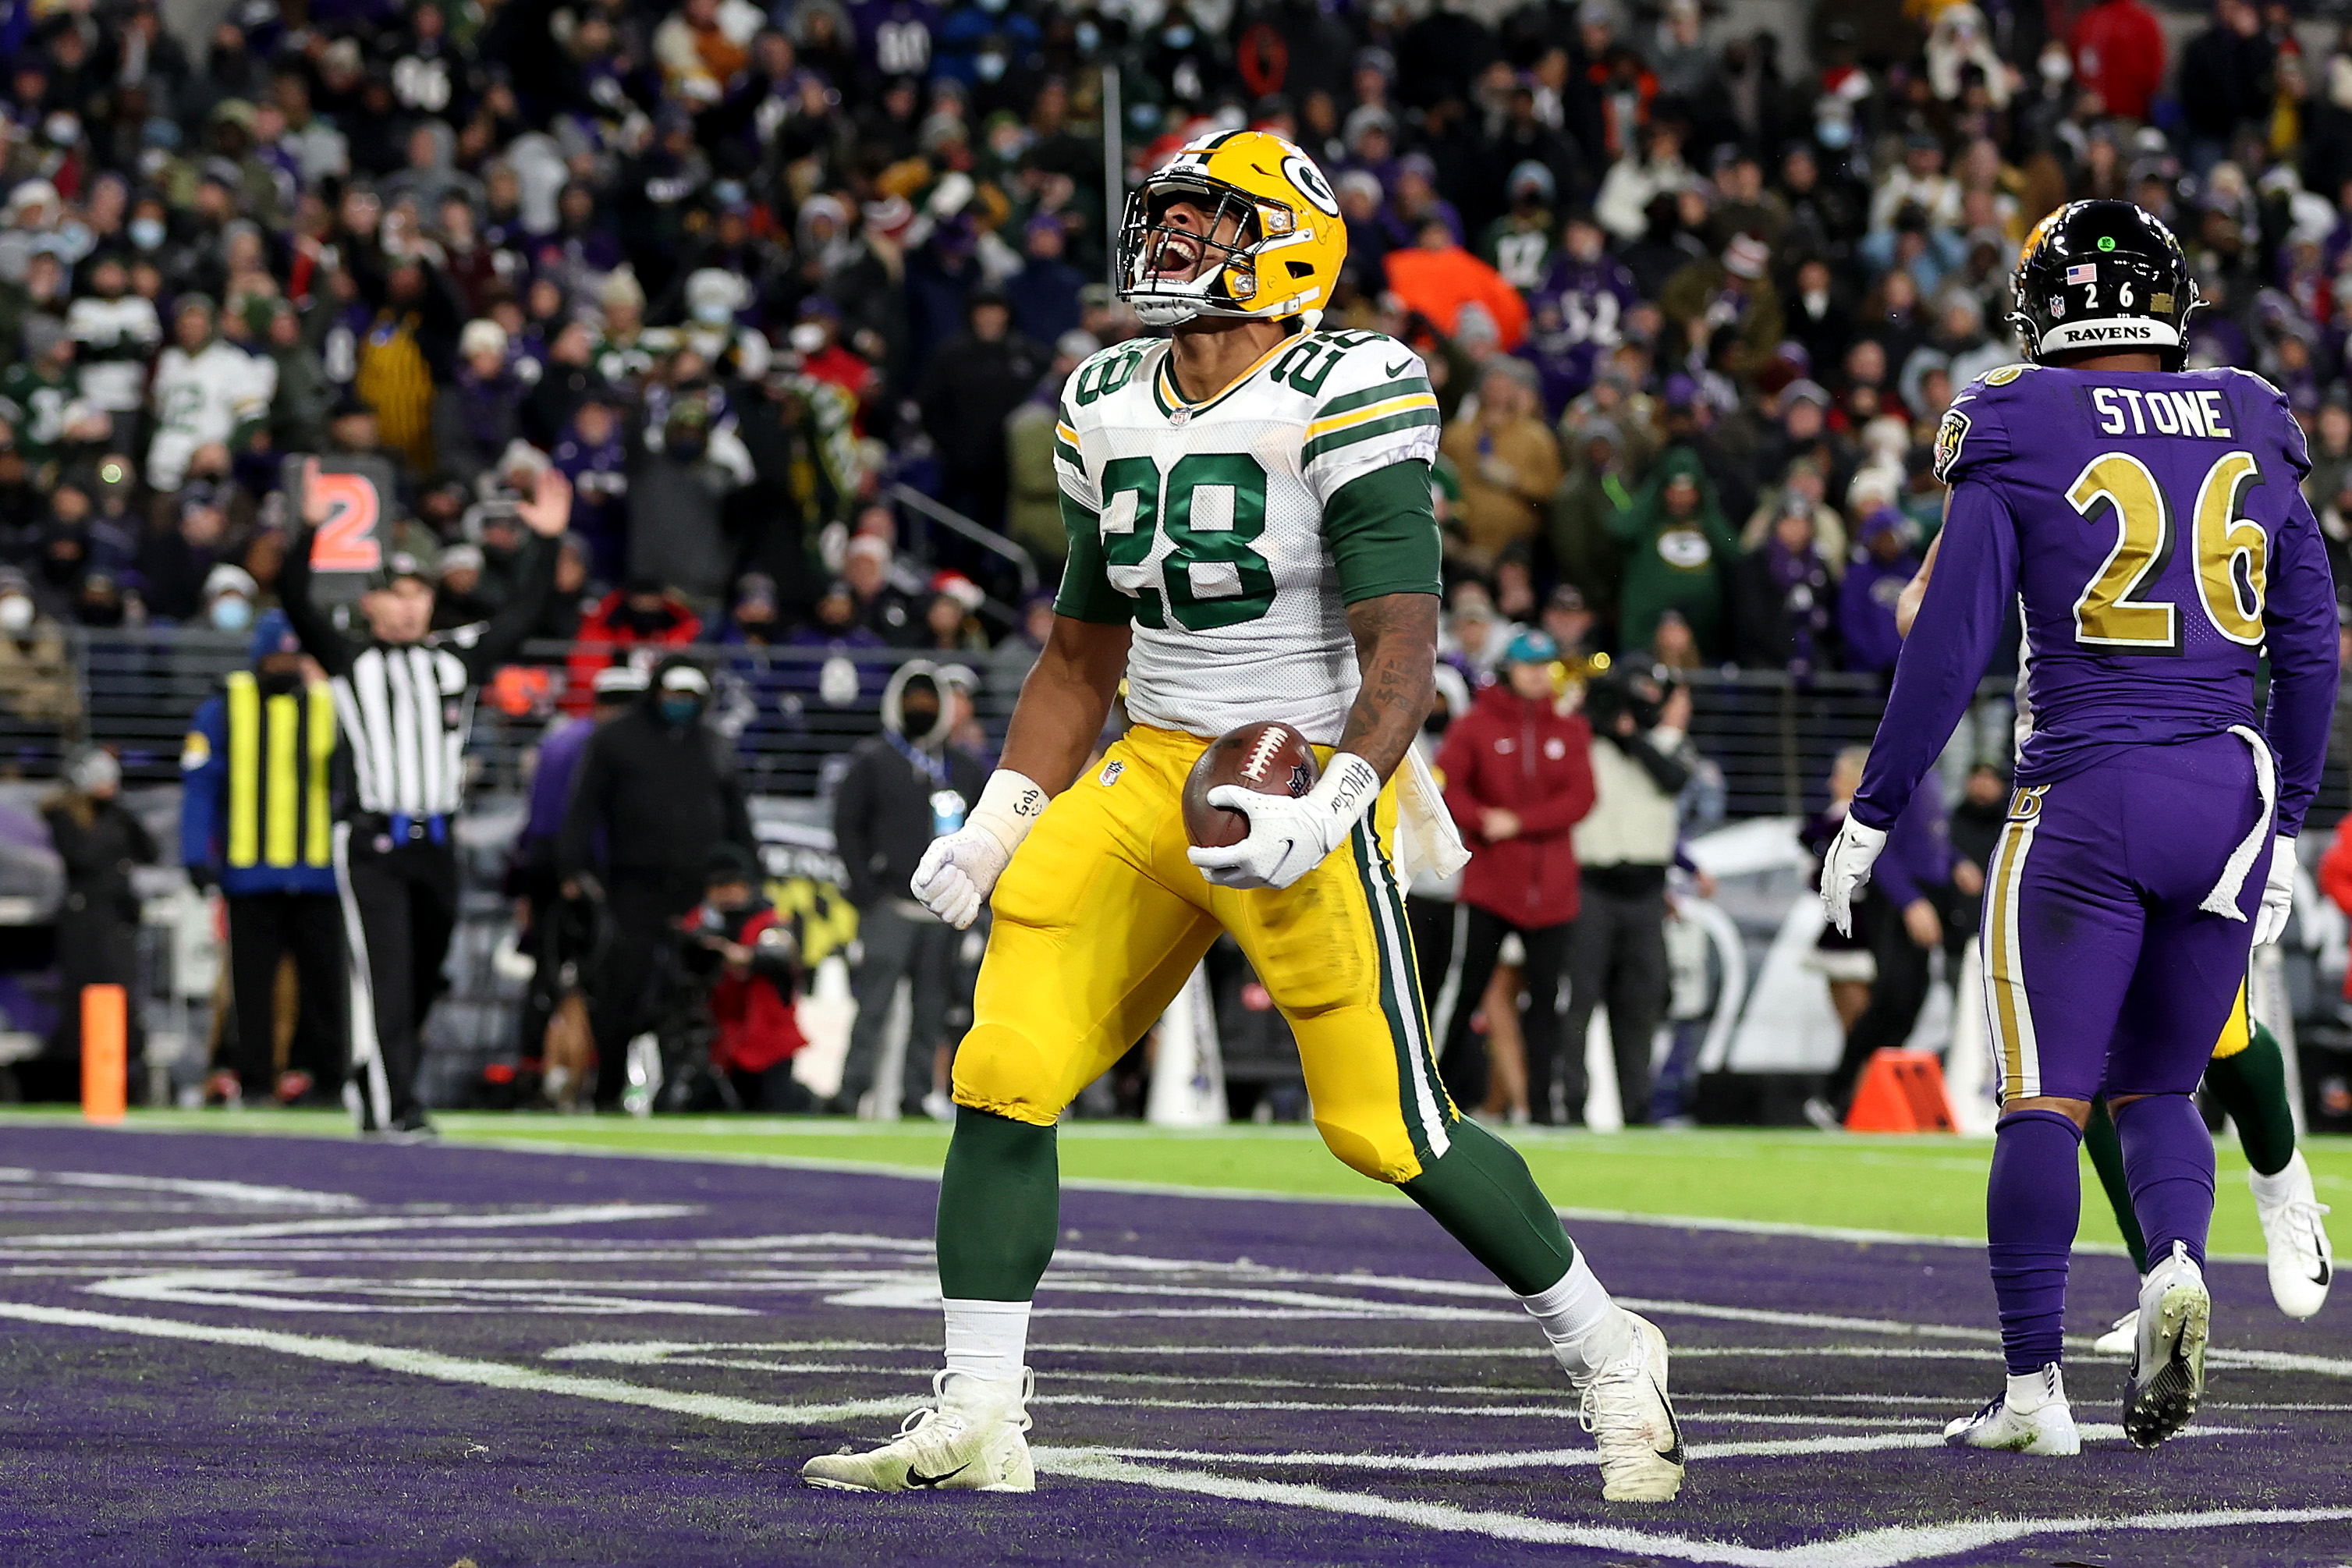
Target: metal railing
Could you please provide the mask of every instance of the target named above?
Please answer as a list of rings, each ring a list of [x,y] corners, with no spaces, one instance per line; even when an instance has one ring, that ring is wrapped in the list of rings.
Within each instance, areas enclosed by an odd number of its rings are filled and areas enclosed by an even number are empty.
[[[734,740],[748,786],[756,794],[806,796],[826,794],[857,742],[880,731],[880,693],[896,667],[912,658],[964,665],[975,674],[974,713],[992,747],[1000,742],[1026,662],[1009,653],[719,645],[682,649],[713,671],[712,721]],[[0,776],[47,777],[69,746],[86,740],[115,748],[133,783],[167,783],[176,778],[182,739],[194,712],[228,671],[245,667],[247,639],[203,630],[76,630],[66,643],[80,717],[67,724],[22,717],[0,687]],[[1781,671],[1690,671],[1695,743],[1723,772],[1727,816],[1806,815],[1822,806],[1830,766],[1841,747],[1870,742],[1885,705],[1885,682],[1879,677],[1831,674],[1799,682]],[[468,753],[481,788],[518,790],[527,779],[527,757],[556,715],[585,708],[584,680],[621,651],[549,642],[526,647],[527,667],[547,674],[484,694]],[[1987,681],[1978,716],[1982,753],[2005,756],[2007,682]],[[2347,809],[2348,783],[2343,754],[2331,754],[2312,826],[2328,829]]]

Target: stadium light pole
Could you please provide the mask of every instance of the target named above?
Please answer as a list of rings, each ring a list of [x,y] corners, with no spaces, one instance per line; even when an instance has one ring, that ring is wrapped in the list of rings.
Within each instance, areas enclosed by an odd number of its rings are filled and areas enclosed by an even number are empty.
[[[1101,91],[1105,191],[1106,255],[1107,280],[1115,296],[1118,284],[1118,247],[1123,203],[1123,146],[1121,89],[1119,72],[1115,63],[1105,63],[1101,68]]]

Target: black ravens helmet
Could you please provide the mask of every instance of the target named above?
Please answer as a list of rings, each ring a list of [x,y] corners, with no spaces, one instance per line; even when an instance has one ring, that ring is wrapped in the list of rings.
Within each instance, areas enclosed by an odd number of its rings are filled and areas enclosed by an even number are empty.
[[[2030,359],[2041,363],[2060,353],[2095,350],[2158,352],[2166,370],[2179,371],[2185,358],[2185,325],[2200,300],[2183,250],[2163,222],[2132,203],[2115,199],[2071,202],[2045,217],[2026,239],[2014,276],[2015,310],[2011,317]]]

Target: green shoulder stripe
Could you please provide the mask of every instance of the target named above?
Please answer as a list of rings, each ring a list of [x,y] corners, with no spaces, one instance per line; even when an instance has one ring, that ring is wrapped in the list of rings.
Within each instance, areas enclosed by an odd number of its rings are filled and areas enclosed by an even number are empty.
[[[1439,428],[1442,424],[1440,416],[1434,408],[1419,408],[1366,422],[1307,441],[1302,448],[1302,462],[1310,463],[1334,451],[1364,441],[1419,427]]]

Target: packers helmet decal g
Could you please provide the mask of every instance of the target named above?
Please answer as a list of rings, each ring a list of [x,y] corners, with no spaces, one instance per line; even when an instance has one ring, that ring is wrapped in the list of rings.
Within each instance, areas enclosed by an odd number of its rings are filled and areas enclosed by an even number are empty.
[[[1192,141],[1150,174],[1128,199],[1119,241],[1119,292],[1148,325],[1169,325],[1202,315],[1274,320],[1304,315],[1311,331],[1329,300],[1346,253],[1346,230],[1334,190],[1310,157],[1294,144],[1267,132],[1217,132]],[[1171,223],[1169,212],[1180,203],[1189,204],[1198,216]]]

